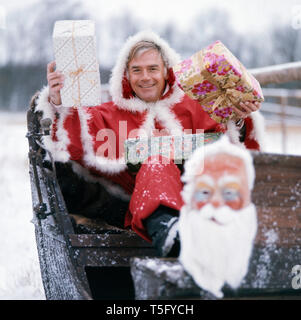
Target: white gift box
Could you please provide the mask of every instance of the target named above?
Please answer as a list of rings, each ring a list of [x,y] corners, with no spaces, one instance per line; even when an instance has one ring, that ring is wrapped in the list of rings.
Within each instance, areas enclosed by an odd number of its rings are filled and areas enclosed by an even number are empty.
[[[60,21],[56,21],[53,32],[53,42],[54,54],[56,62],[56,69],[62,72],[65,75],[64,86],[61,91],[62,106],[67,107],[96,106],[101,104],[101,90],[99,69],[99,65],[97,60],[96,51],[95,22],[89,20],[64,20]]]

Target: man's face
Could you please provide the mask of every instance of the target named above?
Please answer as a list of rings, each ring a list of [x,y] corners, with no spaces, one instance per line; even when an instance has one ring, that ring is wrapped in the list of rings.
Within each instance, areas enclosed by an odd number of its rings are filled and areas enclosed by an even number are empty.
[[[221,154],[217,156],[205,158],[203,172],[196,178],[195,188],[192,200],[193,208],[196,209],[200,209],[207,204],[210,204],[216,208],[223,206],[227,206],[234,210],[239,210],[247,206],[250,202],[250,192],[248,188],[247,174],[243,160],[234,156],[226,154]]]
[[[136,95],[142,100],[149,102],[154,102],[158,101],[161,97],[163,93],[165,86],[165,82],[167,79],[167,75],[165,75],[165,69],[162,57],[158,51],[154,49],[150,49],[150,50],[138,52],[129,63],[128,66],[129,81],[132,88]]]

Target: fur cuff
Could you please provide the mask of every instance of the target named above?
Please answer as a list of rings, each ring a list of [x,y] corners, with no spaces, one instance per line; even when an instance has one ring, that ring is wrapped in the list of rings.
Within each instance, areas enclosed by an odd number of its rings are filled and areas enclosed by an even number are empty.
[[[233,120],[229,120],[227,124],[227,129],[226,134],[229,138],[230,142],[236,145],[240,146],[244,146],[244,144],[239,140],[240,136],[240,131],[237,127],[234,121]]]
[[[252,124],[251,125],[251,132],[247,130],[245,139],[249,141],[253,140],[254,141],[259,145],[260,151],[264,151],[265,147],[265,143],[264,139],[265,135],[264,119],[260,112],[256,111],[257,112],[252,112],[250,116],[245,120]],[[230,120],[227,124],[227,130],[226,134],[229,138],[232,143],[243,147],[247,147],[244,143],[239,141],[240,135],[240,131],[235,124],[234,120]],[[252,149],[253,148],[249,146],[249,148],[251,148]]]
[[[70,156],[67,149],[69,142],[68,134],[63,125],[67,115],[69,114],[69,108],[62,107],[56,110],[53,108],[49,102],[49,89],[46,85],[41,91],[37,99],[36,111],[40,111],[43,113],[42,118],[43,119],[49,118],[52,122],[52,131],[50,135],[42,137],[42,141],[44,146],[47,151],[51,152],[54,160],[60,162],[66,162],[69,160]],[[60,116],[56,124],[57,128],[56,135],[58,141],[53,141],[53,125],[57,119],[56,114],[57,112]]]
[[[104,173],[109,174],[116,174],[127,169],[124,157],[117,159],[112,160],[104,157],[98,156],[94,153],[93,141],[92,137],[89,131],[89,126],[88,122],[90,118],[89,113],[84,109],[79,107],[78,112],[81,125],[81,139],[84,152],[83,158],[84,162],[88,167],[92,167]]]

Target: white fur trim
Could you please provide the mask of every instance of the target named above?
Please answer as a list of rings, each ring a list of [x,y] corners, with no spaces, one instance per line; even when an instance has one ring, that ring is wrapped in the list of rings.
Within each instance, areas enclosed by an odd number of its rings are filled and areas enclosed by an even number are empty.
[[[83,159],[86,165],[97,169],[104,173],[110,174],[114,174],[118,173],[127,169],[124,157],[114,160],[108,159],[104,157],[97,156],[94,151],[92,138],[89,132],[89,128],[88,123],[90,116],[87,112],[85,108],[78,108],[78,112],[81,125],[81,137],[84,154]]]
[[[59,115],[59,119],[57,123],[57,130],[56,134],[58,141],[52,141],[51,135],[42,137],[42,141],[45,148],[47,150],[51,153],[55,161],[63,162],[67,162],[70,158],[70,156],[67,150],[67,147],[70,142],[67,131],[64,128],[63,124],[71,109],[67,108],[61,107],[56,110],[53,108],[49,102],[49,90],[48,85],[41,90],[37,100],[36,111],[42,111],[43,113],[42,119],[50,118],[53,124],[56,117],[55,113],[57,112]]]
[[[240,131],[233,120],[229,120],[227,124],[227,130],[225,134],[227,135],[232,144],[238,145],[245,148],[244,143],[240,142],[239,138],[240,136]]]
[[[183,91],[179,88],[177,88],[174,93],[171,99],[167,98],[151,105],[147,114],[144,122],[140,128],[142,136],[145,131],[147,136],[151,136],[153,130],[155,126],[155,120],[161,123],[161,124],[165,129],[169,130],[170,134],[177,135],[181,135],[183,130],[182,126],[178,119],[176,119],[175,115],[172,111],[172,106],[177,103],[181,102],[184,96]]]
[[[265,121],[263,115],[259,112],[261,111],[255,111],[257,112],[252,112],[250,116],[253,122],[253,129],[251,133],[251,137],[255,139],[259,144],[260,148],[260,151],[264,151],[266,147],[265,142]]]
[[[71,109],[62,107],[57,109],[54,109],[49,102],[49,87],[44,87],[41,91],[37,99],[36,111],[43,111],[42,119],[50,118],[53,124],[56,117],[55,112],[59,113],[59,119],[57,123],[58,128],[56,134],[58,139],[58,143],[52,140],[51,136],[43,136],[42,139],[43,144],[48,151],[52,154],[54,161],[65,162],[69,161],[70,156],[67,150],[67,147],[70,142],[67,131],[64,129],[63,124]],[[118,172],[125,169],[125,165],[123,165],[122,160],[110,160],[103,158],[102,160],[103,164],[98,167],[95,164],[95,157],[93,149],[92,140],[88,133],[88,126],[87,122],[89,115],[84,111],[78,109],[80,121],[81,121],[81,134],[84,151],[84,161],[89,165],[95,167],[103,172],[110,173]],[[130,196],[119,186],[102,177],[95,177],[90,174],[89,171],[73,161],[70,161],[74,172],[89,182],[99,183],[104,186],[109,193],[118,197],[126,201],[130,201]]]
[[[149,109],[153,106],[153,103],[147,103],[143,101],[138,98],[126,99],[123,96],[122,80],[126,69],[126,65],[127,61],[130,51],[135,44],[142,40],[151,41],[158,45],[162,49],[163,58],[168,68],[173,66],[180,61],[180,56],[169,46],[167,42],[151,31],[143,31],[131,37],[129,37],[121,51],[117,60],[117,62],[112,72],[112,75],[110,81],[110,90],[112,97],[113,101],[119,108],[127,110],[134,112],[137,111],[142,112]],[[169,101],[167,105],[169,106],[175,104],[178,99],[179,92],[176,92],[178,87],[176,82],[173,87],[174,92],[167,100]],[[161,104],[162,101],[159,101],[155,104]],[[182,97],[184,94],[182,91]]]
[[[255,139],[258,143],[261,151],[265,150],[265,129],[264,118],[260,112],[261,111],[255,111],[257,112],[252,112],[249,117],[251,118],[253,125],[253,129],[250,134],[250,139]],[[229,138],[232,143],[238,145],[243,146],[245,147],[244,143],[239,141],[240,134],[240,130],[238,129],[233,120],[229,120],[227,124],[227,130],[226,134]]]

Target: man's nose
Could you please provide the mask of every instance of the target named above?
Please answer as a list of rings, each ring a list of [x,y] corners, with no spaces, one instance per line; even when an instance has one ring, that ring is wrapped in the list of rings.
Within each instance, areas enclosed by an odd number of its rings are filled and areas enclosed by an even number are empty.
[[[142,75],[142,80],[149,80],[150,78],[149,72],[147,70],[143,70]]]

